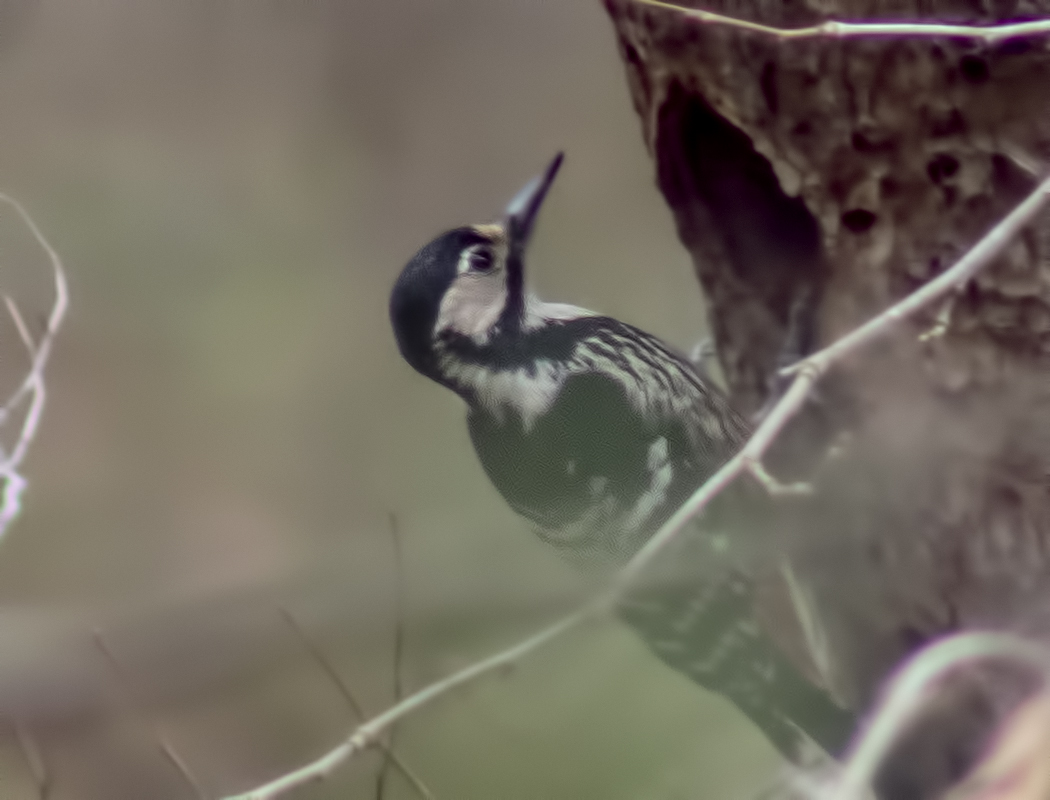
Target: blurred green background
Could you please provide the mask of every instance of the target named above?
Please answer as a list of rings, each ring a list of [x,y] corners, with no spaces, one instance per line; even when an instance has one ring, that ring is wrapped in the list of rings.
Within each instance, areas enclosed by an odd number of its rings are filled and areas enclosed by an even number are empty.
[[[21,199],[66,260],[73,304],[49,370],[49,407],[26,471],[31,482],[24,514],[0,546],[0,797],[38,796],[13,729],[27,730],[44,755],[53,798],[184,798],[194,794],[158,752],[150,723],[160,724],[210,797],[243,790],[321,753],[349,729],[354,716],[277,611],[289,609],[372,714],[392,702],[397,587],[404,601],[402,683],[410,691],[510,642],[570,608],[587,587],[502,504],[473,457],[458,399],[410,371],[396,353],[386,316],[388,289],[416,248],[448,226],[494,218],[514,192],[561,148],[568,160],[544,212],[529,262],[533,285],[547,298],[599,308],[688,348],[703,335],[703,303],[658,191],[607,21],[597,0],[146,2],[98,1],[0,4],[0,189]],[[623,629],[611,622],[585,630],[529,659],[517,670],[446,699],[399,727],[396,748],[441,800],[748,798],[766,784],[778,762],[772,751],[733,710],[660,665]],[[46,264],[6,210],[0,211],[0,289],[15,296],[30,322],[46,314],[51,296]],[[374,798],[378,758],[371,754],[295,798]],[[10,387],[26,365],[11,324],[0,323],[0,379]],[[125,674],[117,677],[91,638],[99,628]],[[386,800],[418,796],[394,773],[386,783]],[[388,517],[396,513],[404,559],[399,581]]]

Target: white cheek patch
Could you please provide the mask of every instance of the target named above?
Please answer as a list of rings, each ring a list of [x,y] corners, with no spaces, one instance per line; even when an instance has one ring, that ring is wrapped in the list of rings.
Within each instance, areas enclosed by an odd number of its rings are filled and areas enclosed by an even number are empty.
[[[486,274],[468,273],[458,275],[444,295],[441,303],[435,328],[435,335],[445,331],[452,331],[471,338],[478,344],[486,344],[506,302],[506,288],[503,273],[500,271]]]

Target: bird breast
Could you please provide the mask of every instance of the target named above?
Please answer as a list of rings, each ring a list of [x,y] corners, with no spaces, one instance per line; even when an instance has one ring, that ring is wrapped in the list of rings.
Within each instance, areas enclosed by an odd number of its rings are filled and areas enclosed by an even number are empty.
[[[503,369],[461,361],[449,356],[442,363],[442,371],[461,393],[470,398],[469,402],[483,410],[500,422],[506,421],[508,413],[514,414],[526,432],[532,429],[536,421],[550,410],[561,391],[566,379],[571,373],[570,364],[541,359],[522,367]]]

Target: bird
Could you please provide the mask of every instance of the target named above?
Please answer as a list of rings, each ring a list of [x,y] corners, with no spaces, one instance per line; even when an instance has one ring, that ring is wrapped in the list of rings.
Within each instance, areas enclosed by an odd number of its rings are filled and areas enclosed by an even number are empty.
[[[750,434],[750,424],[733,409],[725,394],[686,357],[658,337],[612,317],[570,304],[541,301],[525,284],[525,256],[541,208],[564,159],[561,152],[514,196],[499,221],[453,228],[424,245],[403,268],[391,291],[389,313],[400,355],[415,371],[457,394],[466,403],[468,433],[486,476],[513,510],[530,522],[539,537],[583,569],[609,569],[625,563],[706,479],[736,453]],[[761,629],[755,614],[756,578],[735,557],[720,526],[712,522],[705,536],[685,538],[655,569],[656,579],[641,583],[621,601],[617,612],[663,662],[737,705],[789,759],[806,758],[814,743],[826,753],[841,752],[854,725],[853,716],[793,665]]]

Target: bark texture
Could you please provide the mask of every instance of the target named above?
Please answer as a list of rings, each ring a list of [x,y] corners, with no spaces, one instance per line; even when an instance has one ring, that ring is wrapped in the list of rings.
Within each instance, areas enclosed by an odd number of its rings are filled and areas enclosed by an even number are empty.
[[[771,376],[786,349],[812,350],[830,342],[948,267],[1034,187],[1050,165],[1050,36],[1012,39],[993,46],[947,38],[815,39],[784,41],[625,0],[607,0],[644,137],[656,163],[657,178],[709,302],[712,325],[729,391],[741,411],[754,412],[766,401]],[[775,465],[812,479],[815,498],[783,503],[776,539],[806,590],[799,605],[821,622],[826,643],[808,651],[826,686],[846,703],[863,708],[879,681],[902,654],[941,632],[967,627],[1011,628],[1048,638],[1050,615],[1050,215],[1045,214],[989,268],[948,301],[838,368],[785,438]],[[830,19],[987,23],[1050,15],[1050,0],[985,2],[954,0],[709,0],[705,9],[778,27],[799,27]]]

